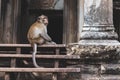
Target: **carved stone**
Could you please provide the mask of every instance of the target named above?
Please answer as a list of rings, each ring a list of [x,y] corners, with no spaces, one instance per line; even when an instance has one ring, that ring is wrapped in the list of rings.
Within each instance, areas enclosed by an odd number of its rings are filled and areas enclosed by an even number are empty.
[[[118,38],[117,34],[114,30],[113,19],[113,8],[112,10],[113,5],[112,0],[81,0],[83,1],[80,1],[84,3],[84,7],[83,11],[84,11],[83,17],[80,16],[79,18],[83,18],[78,20],[84,20],[79,22],[83,23],[82,28],[80,23],[79,29],[83,28],[80,34],[80,39],[78,43],[70,43],[67,48],[67,54],[70,55],[78,55],[80,56],[80,60],[78,62],[72,61],[68,62],[68,64],[74,64],[74,65],[70,67],[80,67],[81,69],[81,75],[79,78],[82,80],[119,80],[120,78],[118,75],[120,74],[119,62],[120,60],[120,45],[119,41],[115,40]],[[117,75],[112,75],[115,73]],[[81,13],[77,14],[80,15],[80,14]],[[77,74],[75,75],[80,75],[78,74]],[[77,80],[75,79],[74,79],[72,80]],[[79,8],[78,9],[82,9],[80,8]],[[80,11],[82,10],[78,10]],[[107,64],[109,65],[106,65]]]
[[[103,58],[107,56],[108,58],[110,54],[111,55],[114,54],[115,56],[116,50],[119,50],[120,48],[120,43],[119,42],[114,40],[115,41],[111,40],[82,40],[78,43],[75,43],[71,44],[73,43],[69,44],[69,46],[67,48],[67,52],[68,50],[67,54],[70,55],[80,55],[82,57],[103,57]]]
[[[30,0],[30,9],[61,9],[62,11],[63,7],[63,4],[64,0]]]
[[[96,39],[100,40],[101,38],[101,40],[106,39],[117,39],[118,37],[116,32],[114,32],[113,19],[113,11],[112,0],[84,0],[84,23],[82,31],[80,38],[81,39]]]

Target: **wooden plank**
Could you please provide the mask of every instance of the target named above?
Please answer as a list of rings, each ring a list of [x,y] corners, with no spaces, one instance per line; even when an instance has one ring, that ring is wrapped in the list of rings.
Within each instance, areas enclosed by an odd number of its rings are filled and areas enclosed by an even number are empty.
[[[29,44],[0,44],[0,47],[31,47],[31,45]],[[63,48],[67,46],[64,44],[58,44],[56,45],[40,45],[37,47],[45,47],[50,48],[48,47],[55,48]]]
[[[14,57],[12,57],[11,62],[11,67],[15,67],[16,65],[16,58]],[[21,52],[21,48],[16,48],[16,54],[20,54]]]
[[[59,60],[55,60],[55,64],[54,67],[57,68],[59,67]],[[60,55],[60,51],[57,47],[56,50],[56,55]]]
[[[80,68],[0,68],[0,72],[80,72]]]
[[[31,47],[31,45],[29,44],[0,44],[0,47]],[[45,47],[58,48],[63,48],[67,46],[64,44],[58,44],[56,45],[40,45],[37,47]]]
[[[57,73],[53,73],[52,80],[58,80],[58,74]],[[57,68],[59,67],[59,60],[55,60],[55,62],[54,67]],[[60,55],[60,49],[58,48],[56,48],[56,55]]]
[[[36,58],[46,58],[59,59],[80,59],[80,56],[78,55],[36,55]],[[6,58],[13,58],[11,57],[18,58],[32,58],[32,54],[0,54],[0,58],[4,57],[3,58],[5,57]]]

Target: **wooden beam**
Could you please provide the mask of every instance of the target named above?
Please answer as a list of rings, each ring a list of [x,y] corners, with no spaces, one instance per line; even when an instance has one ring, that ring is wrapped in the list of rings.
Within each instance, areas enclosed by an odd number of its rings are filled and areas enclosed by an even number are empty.
[[[80,68],[0,68],[0,72],[80,72]]]
[[[57,59],[80,59],[80,56],[78,55],[36,55],[36,58],[47,58],[50,59],[48,58]],[[4,57],[3,58],[5,57],[8,58],[32,58],[32,54],[0,54],[0,58]]]
[[[0,44],[0,47],[31,47],[31,45],[29,44]],[[48,47],[57,48],[63,48],[67,46],[64,44],[58,44],[56,45],[40,45],[37,47],[45,47],[50,48]]]
[[[53,73],[52,80],[58,80],[58,74],[57,73]],[[57,68],[59,67],[59,60],[55,60],[54,67]],[[56,55],[60,55],[60,49],[58,48],[56,48]]]

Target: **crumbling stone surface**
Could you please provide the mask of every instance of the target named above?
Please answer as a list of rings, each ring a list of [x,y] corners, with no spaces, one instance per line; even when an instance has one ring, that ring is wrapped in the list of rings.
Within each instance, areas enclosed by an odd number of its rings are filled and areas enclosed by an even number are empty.
[[[115,54],[115,52],[118,52],[120,48],[120,43],[118,41],[110,40],[82,40],[78,43],[73,43],[68,45],[67,50],[67,54],[70,55],[80,55],[82,57],[99,57],[103,55],[105,56],[106,55]]]

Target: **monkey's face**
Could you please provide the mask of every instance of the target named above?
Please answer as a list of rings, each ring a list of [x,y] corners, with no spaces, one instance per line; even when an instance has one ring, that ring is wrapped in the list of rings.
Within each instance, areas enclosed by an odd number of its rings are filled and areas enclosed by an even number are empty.
[[[48,24],[48,17],[44,15],[42,15],[38,17],[37,21],[41,23],[42,23],[47,26]]]

